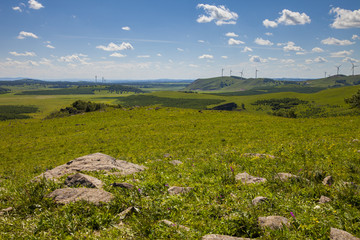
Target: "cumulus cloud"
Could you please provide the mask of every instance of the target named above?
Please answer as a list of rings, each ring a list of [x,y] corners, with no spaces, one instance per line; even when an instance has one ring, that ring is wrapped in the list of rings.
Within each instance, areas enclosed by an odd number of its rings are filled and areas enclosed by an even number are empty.
[[[263,24],[266,28],[270,27],[272,28],[276,28],[278,25],[279,24],[274,21],[270,21],[269,19],[265,19],[263,22]]]
[[[220,26],[224,24],[236,24],[236,21],[238,17],[238,13],[232,12],[224,6],[222,5],[218,6],[206,4],[199,4],[198,3],[197,8],[201,8],[205,10],[206,15],[200,15],[197,20],[198,23],[207,23],[212,21],[216,21],[215,22],[216,25]]]
[[[360,9],[352,11],[350,10],[342,9],[338,7],[337,8],[333,8],[330,10],[330,14],[336,14],[336,16],[334,22],[330,25],[332,28],[339,29],[356,28],[360,28]]]
[[[221,58],[226,59],[228,59],[228,56],[221,56]]]
[[[273,33],[269,32],[266,32],[265,35],[269,36],[273,36]]]
[[[254,42],[259,45],[270,46],[274,45],[273,44],[271,41],[262,39],[263,38],[256,38]]]
[[[342,51],[331,53],[331,57],[337,58],[340,57],[345,57],[350,55],[355,51],[351,50],[349,51],[343,50],[345,51]]]
[[[131,30],[131,28],[127,26],[123,27],[122,26],[122,30],[129,31]]]
[[[38,39],[38,36],[33,33],[29,32],[21,31],[18,36],[17,39],[24,39],[28,37],[29,37],[33,38]]]
[[[251,62],[256,63],[264,63],[269,61],[266,59],[264,59],[258,56],[250,56],[252,57],[248,60]]]
[[[225,34],[225,36],[230,37],[236,37],[240,36],[238,35],[233,32],[229,32]]]
[[[35,0],[30,0],[28,1],[29,7],[30,8],[36,10],[38,10],[42,8],[44,8],[44,6],[40,3]]]
[[[352,40],[360,39],[360,37],[359,36],[354,34],[352,37]]]
[[[298,51],[303,51],[305,50],[298,46],[295,46],[295,43],[291,41],[289,41],[283,48],[283,50],[287,52],[289,51],[293,51],[300,52]]]
[[[199,43],[205,43],[205,41],[203,40],[198,40]]]
[[[138,56],[136,57],[138,58],[150,58],[150,55],[140,55]]]
[[[102,45],[96,46],[96,48],[101,49],[105,51],[117,51],[128,50],[132,50],[134,49],[132,45],[130,43],[124,42],[119,45],[116,44],[112,42],[107,45],[108,46],[104,46]]]
[[[55,49],[55,47],[49,44],[47,45],[46,46],[46,47],[51,49]]]
[[[327,59],[326,59],[322,57],[318,57],[314,59],[314,62],[319,63],[323,63],[328,62]]]
[[[24,53],[18,53],[14,51],[13,52],[9,52],[11,55],[16,56],[29,56],[32,57],[37,55],[33,52],[27,52],[27,51]]]
[[[312,49],[312,52],[321,53],[319,52],[324,52],[324,50],[322,48],[316,47]]]
[[[183,52],[184,50],[185,49],[179,48],[177,48],[178,51]]]
[[[69,55],[60,57],[58,60],[59,62],[74,63],[88,64],[87,60],[90,60],[87,57],[87,55],[81,54],[72,54],[74,55]]]
[[[22,9],[18,6],[14,7],[11,8],[15,11],[23,12],[22,11]]]
[[[253,50],[249,47],[245,47],[242,52],[252,52]]]
[[[352,42],[348,40],[340,40],[332,37],[330,38],[330,37],[321,41],[322,44],[331,45],[338,45],[343,46],[355,44],[355,42]]]
[[[205,54],[202,55],[197,58],[202,59],[213,59],[214,58],[213,55]]]
[[[231,38],[228,40],[228,44],[231,45],[235,45],[244,44],[244,42],[242,42],[242,41]]]
[[[281,63],[288,64],[296,63],[295,62],[295,60],[291,59],[283,59],[282,58]]]
[[[360,62],[359,60],[349,57],[345,57],[342,61],[343,62],[354,62],[352,63],[356,62],[356,63]]]
[[[113,53],[109,56],[111,57],[113,57],[122,58],[127,56],[120,53],[114,52],[116,53]]]
[[[287,9],[283,9],[279,18],[274,21],[268,20],[270,19],[266,19],[263,21],[263,25],[268,28],[269,27],[275,28],[276,27],[280,24],[287,25],[303,25],[309,23],[311,23],[311,21],[310,17],[306,14],[304,13],[294,12]]]

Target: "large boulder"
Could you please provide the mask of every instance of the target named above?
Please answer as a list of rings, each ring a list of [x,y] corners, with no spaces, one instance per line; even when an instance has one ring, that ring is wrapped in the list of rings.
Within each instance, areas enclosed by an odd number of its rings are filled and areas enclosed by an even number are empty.
[[[78,186],[80,185],[84,187],[95,188],[102,188],[103,184],[104,183],[100,180],[94,177],[84,174],[80,173],[76,173],[76,174],[68,176],[66,180],[65,181],[65,185],[67,185],[69,187],[73,187]]]
[[[100,205],[102,203],[108,203],[114,198],[112,194],[101,189],[85,188],[64,188],[62,189],[58,189],[54,191],[48,195],[49,198],[53,198],[56,203],[63,204],[67,204],[73,202],[82,201],[86,201],[92,203],[96,205]]]
[[[117,160],[110,156],[100,153],[92,154],[77,158],[64,164],[47,171],[36,178],[56,179],[68,174],[76,173],[82,171],[111,171],[115,170],[119,171],[122,175],[126,175],[131,174],[145,170],[145,167],[140,165],[135,164],[121,160]]]
[[[358,238],[345,231],[339,229],[333,228],[331,228],[330,233],[330,239],[333,240],[360,240],[360,238]]]
[[[280,216],[269,216],[267,217],[260,217],[258,218],[258,222],[260,227],[265,228],[267,227],[274,230],[279,229],[280,229],[284,226],[290,226],[289,220],[287,218]]]
[[[257,177],[252,176],[245,172],[243,173],[238,174],[235,176],[235,180],[240,181],[245,184],[251,184],[264,182],[268,181],[265,178]]]

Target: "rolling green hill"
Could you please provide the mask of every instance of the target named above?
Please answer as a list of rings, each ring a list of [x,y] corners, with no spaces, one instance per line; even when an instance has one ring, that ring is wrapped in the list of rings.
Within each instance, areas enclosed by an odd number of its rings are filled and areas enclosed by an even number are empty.
[[[283,81],[266,78],[250,79],[241,78],[233,76],[231,77],[219,77],[204,79],[199,79],[195,81],[186,88],[186,90],[208,91],[229,92],[249,91],[249,90],[261,92],[297,92],[315,92],[327,88],[331,88],[348,86],[359,85],[360,83],[360,75],[351,76],[337,75],[326,78],[304,81]],[[255,94],[252,92],[249,94],[244,93],[244,95],[251,95]],[[308,88],[316,88],[314,91]]]

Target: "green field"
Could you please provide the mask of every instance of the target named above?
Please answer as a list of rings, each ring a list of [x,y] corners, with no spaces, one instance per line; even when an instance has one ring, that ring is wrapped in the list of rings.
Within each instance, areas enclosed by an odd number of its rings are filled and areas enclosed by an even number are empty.
[[[356,111],[343,101],[355,94],[360,88],[356,86],[327,89],[313,93],[283,92],[241,96],[165,91],[137,94],[119,94],[102,91],[91,94],[47,95],[15,95],[30,87],[18,86],[10,93],[0,94],[0,105],[11,105],[0,109],[14,109],[18,106],[33,106],[38,108],[38,112],[28,114],[33,119],[0,120],[0,210],[13,206],[13,210],[0,216],[0,239],[198,239],[207,234],[217,234],[260,239],[328,239],[331,227],[345,230],[360,238],[360,119]],[[111,203],[97,206],[84,201],[60,206],[46,196],[54,190],[63,187],[64,177],[58,182],[47,181],[33,182],[33,178],[46,171],[78,157],[99,152],[121,159],[146,166],[146,171],[129,176],[109,175],[102,172],[87,172],[105,183],[104,189],[114,194],[115,198]],[[51,113],[70,106],[77,100],[111,104],[120,104],[123,108],[108,108],[67,117],[43,119]],[[282,106],[294,107],[297,113],[314,108],[323,110],[328,117],[315,116],[290,118],[267,115],[268,111]],[[261,229],[257,222],[258,217],[272,215],[284,216],[290,220],[290,227],[281,230]],[[268,179],[265,183],[247,185],[235,180],[235,175],[243,172]],[[231,102],[245,106],[245,111],[213,111],[204,109]],[[194,187],[191,192],[180,195],[170,195],[166,192],[170,186]],[[296,174],[301,178],[284,182],[274,178],[280,172]],[[113,182],[127,182],[136,185],[133,190],[112,187]],[[189,227],[189,231],[159,223],[164,219]],[[119,213],[132,206],[138,209],[124,219],[120,219]],[[268,202],[254,206],[250,201],[258,196],[268,197]],[[335,182],[331,185],[323,185],[322,180],[331,174]],[[244,153],[270,154],[276,158],[249,156]],[[333,201],[323,204],[318,204],[320,196],[328,196]],[[169,164],[170,160],[180,160],[183,164],[176,166]]]

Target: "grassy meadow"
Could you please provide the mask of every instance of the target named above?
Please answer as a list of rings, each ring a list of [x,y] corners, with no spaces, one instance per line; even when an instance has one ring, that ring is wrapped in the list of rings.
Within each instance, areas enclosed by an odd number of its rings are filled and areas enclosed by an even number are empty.
[[[349,110],[343,99],[355,94],[360,87],[350,87],[329,89],[315,93],[276,93],[246,96],[225,96],[209,94],[162,91],[129,96],[114,93],[96,92],[90,95],[17,95],[13,92],[0,95],[0,105],[31,105],[39,108],[38,112],[30,114],[34,118],[0,121],[0,210],[11,207],[15,210],[0,216],[0,239],[198,239],[207,234],[218,234],[261,239],[329,239],[330,227],[342,229],[360,237],[360,120],[359,116],[347,116],[307,118],[286,118],[267,115],[266,110],[260,111],[251,103],[261,99],[293,97],[315,103],[319,106],[338,106],[331,108],[343,113]],[[102,180],[105,184],[104,189],[114,194],[116,198],[109,204],[97,206],[82,201],[66,205],[58,205],[45,196],[54,190],[62,187],[63,178],[57,183],[50,181],[30,182],[35,176],[78,157],[99,152],[121,159],[146,166],[146,171],[129,176],[107,175],[101,172],[86,173]],[[77,99],[102,103],[125,105],[134,99],[141,102],[134,108],[126,107],[118,109],[108,108],[104,111],[87,113],[63,118],[44,119],[49,113],[69,105]],[[257,223],[257,217],[279,215],[290,219],[291,227],[280,230],[260,229]],[[198,110],[232,101],[246,106],[244,111],[202,111]],[[267,178],[267,182],[253,185],[245,185],[235,180],[235,175],[246,171],[251,175]],[[192,191],[186,194],[172,196],[167,193],[169,186],[194,187]],[[300,179],[283,182],[274,178],[278,172],[286,172],[298,175]],[[189,227],[189,231],[164,225],[158,221],[165,219]],[[111,187],[113,182],[127,182],[137,186],[132,190]],[[135,206],[138,210],[121,220],[118,214],[130,206]],[[257,196],[267,197],[270,201],[254,207],[250,202]],[[261,153],[273,155],[277,158],[245,157],[244,153]],[[335,184],[324,186],[321,181],[328,175],[334,176]],[[176,106],[176,102],[187,103],[194,102],[193,109]],[[319,198],[323,195],[332,199],[330,203],[318,204]],[[167,162],[179,159],[183,164],[175,166]]]

